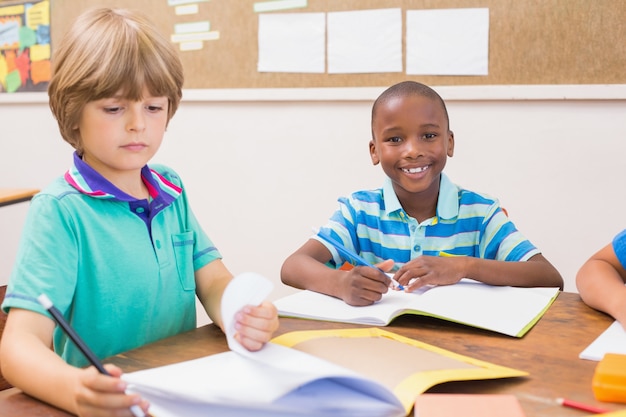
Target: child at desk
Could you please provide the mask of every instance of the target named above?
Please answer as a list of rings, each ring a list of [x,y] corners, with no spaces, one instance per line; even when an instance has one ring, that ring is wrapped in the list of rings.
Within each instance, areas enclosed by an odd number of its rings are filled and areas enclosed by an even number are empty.
[[[576,284],[580,295],[584,302],[593,308],[604,312],[612,316],[626,329],[626,267],[626,229],[615,236],[612,242],[601,249],[583,264],[576,276]]]
[[[420,83],[407,81],[392,86],[382,93],[373,104],[371,121],[372,139],[368,144],[373,165],[380,164],[387,178],[381,189],[360,191],[339,199],[339,208],[321,231],[380,269],[360,265],[345,272],[341,266],[348,259],[342,258],[333,246],[315,235],[285,260],[280,274],[284,284],[335,296],[352,305],[369,305],[381,299],[392,281],[384,272],[395,272],[394,279],[409,292],[427,285],[447,285],[456,283],[463,277],[494,285],[562,287],[563,281],[559,273],[517,229],[493,198],[455,186],[443,172],[448,157],[454,156],[454,134],[449,128],[448,114],[444,101],[434,90]]]
[[[146,165],[161,145],[167,125],[177,109],[182,96],[183,70],[176,49],[144,16],[125,10],[97,9],[82,14],[60,44],[54,58],[54,74],[49,86],[50,107],[58,122],[62,138],[75,148],[72,167],[32,200],[3,307],[9,313],[0,348],[1,371],[12,384],[32,396],[80,416],[131,416],[130,406],[147,411],[149,404],[136,395],[126,395],[120,369],[110,364],[104,366],[111,376],[100,374],[88,362],[37,301],[42,293],[49,297],[99,359],[105,358],[196,327],[196,296],[210,317],[220,328],[223,324],[220,312],[222,295],[232,275],[221,260],[221,256],[192,213],[183,184],[174,170],[162,165]],[[260,350],[278,327],[277,309],[270,302],[245,307],[236,314],[236,337],[248,350]]]

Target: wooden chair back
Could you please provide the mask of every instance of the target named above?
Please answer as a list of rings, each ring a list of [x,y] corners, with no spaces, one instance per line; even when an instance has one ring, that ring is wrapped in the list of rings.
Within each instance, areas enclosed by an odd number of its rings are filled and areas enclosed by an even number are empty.
[[[0,310],[0,337],[1,339],[7,317],[7,314]],[[7,382],[2,375],[0,370],[0,391],[7,389],[13,386]],[[0,288],[0,305],[4,299],[6,293],[7,285],[2,285]]]

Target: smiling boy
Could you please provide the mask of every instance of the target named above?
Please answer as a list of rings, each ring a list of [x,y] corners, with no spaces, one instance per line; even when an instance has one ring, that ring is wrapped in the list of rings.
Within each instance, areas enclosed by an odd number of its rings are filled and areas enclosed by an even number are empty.
[[[393,272],[395,279],[410,292],[426,285],[449,285],[467,277],[487,284],[532,287],[544,286],[563,287],[563,281],[559,273],[516,228],[494,198],[458,187],[442,172],[448,158],[454,155],[454,135],[450,128],[445,103],[432,88],[416,82],[406,81],[386,89],[374,103],[372,110],[372,139],[369,144],[371,160],[374,165],[380,164],[387,178],[381,189],[360,191],[339,199],[339,208],[322,230],[380,269],[358,266],[348,270],[340,267],[347,261],[331,246],[315,235],[284,261],[280,277],[285,284],[334,296],[352,305],[367,305],[379,300],[391,284],[390,278],[383,272]]]

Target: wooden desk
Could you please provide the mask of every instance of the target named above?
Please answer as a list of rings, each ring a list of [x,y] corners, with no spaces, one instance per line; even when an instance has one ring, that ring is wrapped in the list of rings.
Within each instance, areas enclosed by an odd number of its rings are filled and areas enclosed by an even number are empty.
[[[480,381],[450,382],[433,387],[429,392],[472,393],[507,393],[516,395],[522,405],[527,417],[584,417],[587,413],[556,405],[554,399],[561,396],[611,410],[626,409],[625,404],[603,403],[595,401],[591,387],[592,376],[597,362],[578,359],[579,353],[613,322],[611,318],[584,305],[576,293],[561,293],[552,306],[534,328],[521,339],[505,336],[427,317],[408,315],[395,319],[387,330],[475,358],[530,372],[529,377]],[[109,361],[129,372],[197,358],[227,350],[226,338],[216,326],[208,325],[127,353],[115,356]],[[69,415],[46,405],[23,394],[18,391],[0,399],[0,415],[28,415],[34,417],[68,417]],[[282,318],[278,335],[289,331],[334,328],[370,327],[324,322]]]
[[[6,188],[0,188],[0,207],[17,203],[30,200],[40,190],[36,189],[28,189]]]

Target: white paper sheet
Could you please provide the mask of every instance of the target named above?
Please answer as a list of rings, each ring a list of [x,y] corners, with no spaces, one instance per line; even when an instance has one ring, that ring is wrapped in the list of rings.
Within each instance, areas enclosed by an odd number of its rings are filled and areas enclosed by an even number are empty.
[[[259,15],[258,42],[258,72],[323,73],[325,69],[325,13],[271,13]]]
[[[273,285],[267,278],[255,273],[249,272],[240,274],[233,278],[225,290],[222,296],[221,312],[226,335],[229,348],[241,354],[247,355],[250,352],[245,348],[236,340],[234,336],[236,332],[235,325],[235,316],[244,306],[249,305],[255,306],[261,304],[269,295],[273,289]]]
[[[334,12],[328,13],[328,73],[369,73],[402,72],[402,14],[400,8],[378,9],[358,11]]]
[[[626,354],[626,331],[618,321],[614,321],[607,329],[586,348],[580,353],[579,358],[594,361],[600,361],[606,353]]]
[[[426,75],[488,75],[489,29],[489,10],[485,8],[466,8],[459,9],[408,10],[406,14],[407,26],[406,34],[407,74]]]

